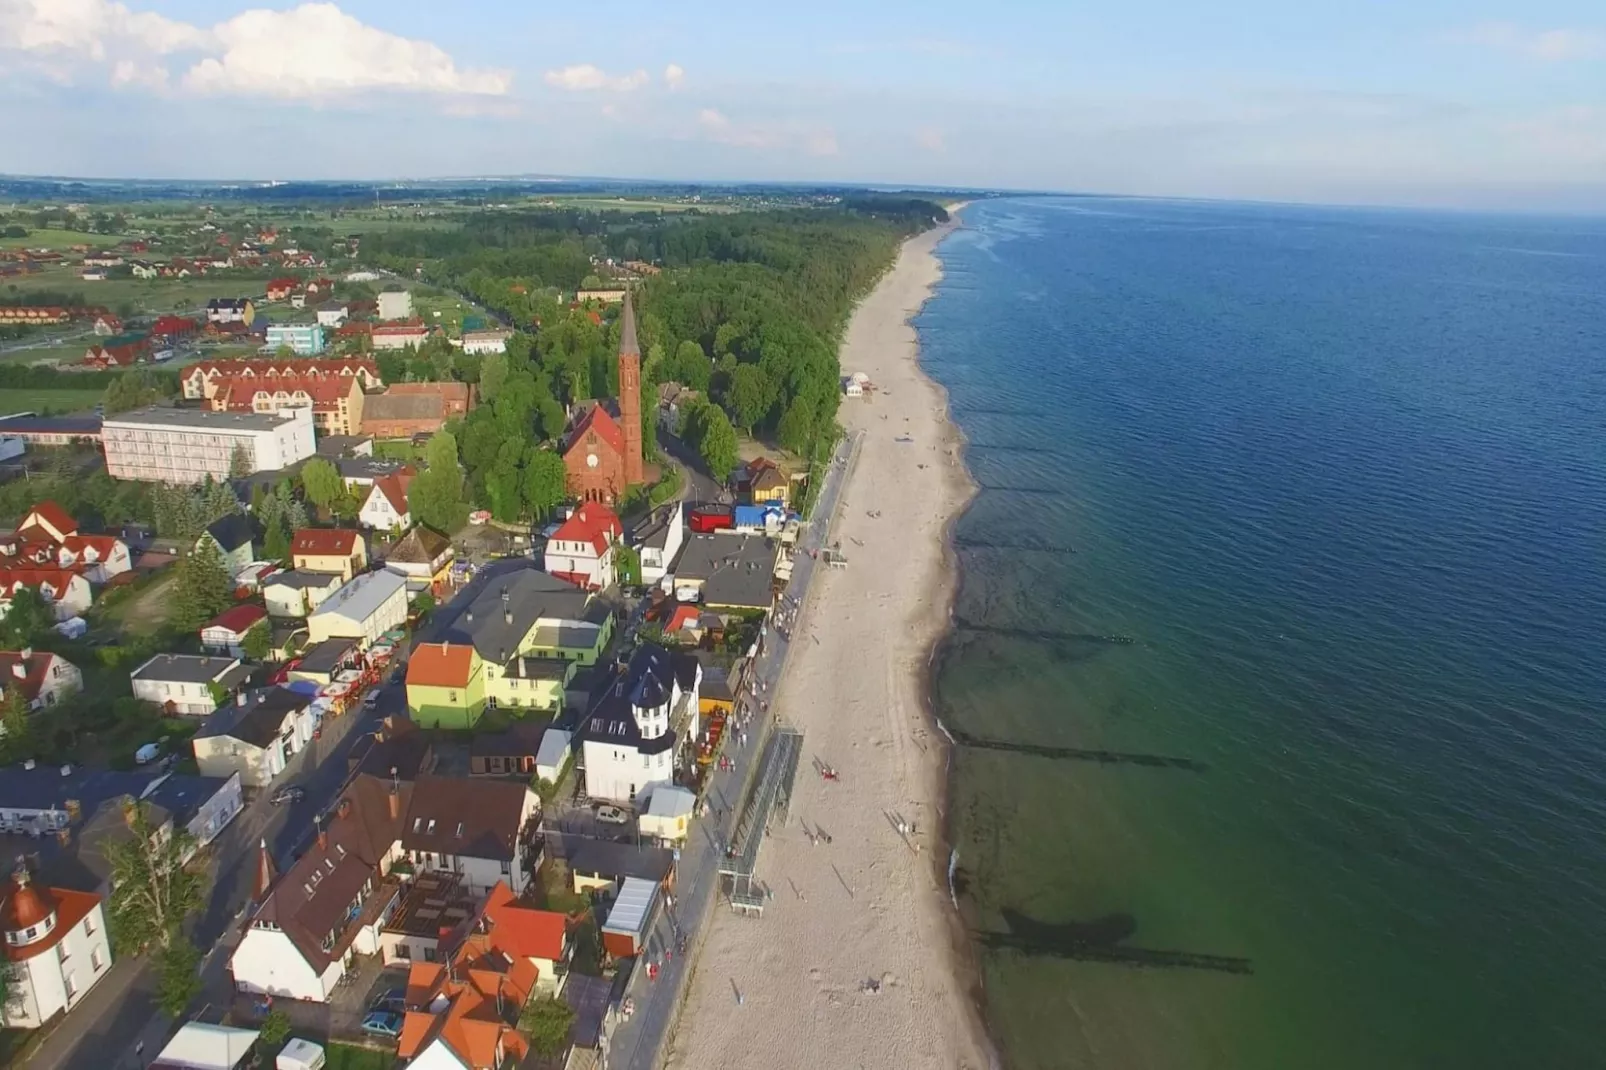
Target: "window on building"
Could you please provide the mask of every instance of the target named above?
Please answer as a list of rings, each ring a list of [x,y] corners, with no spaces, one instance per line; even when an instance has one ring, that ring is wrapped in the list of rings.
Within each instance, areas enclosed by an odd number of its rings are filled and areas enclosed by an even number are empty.
[[[90,961],[93,971],[98,973],[104,965],[99,948],[91,949]]]
[[[97,931],[93,911],[84,919],[85,931],[87,935],[92,935]]]
[[[78,991],[78,987],[75,974],[70,973],[64,976],[66,995],[69,1000],[74,999]]]
[[[411,959],[411,948],[407,943],[403,942],[398,944],[395,949],[395,954],[398,959],[406,961]]]

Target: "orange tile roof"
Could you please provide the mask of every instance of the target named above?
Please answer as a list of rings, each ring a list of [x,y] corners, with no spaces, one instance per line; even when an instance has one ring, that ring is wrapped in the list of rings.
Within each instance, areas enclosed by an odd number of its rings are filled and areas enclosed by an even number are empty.
[[[438,644],[420,644],[410,655],[406,680],[408,685],[463,688],[467,686],[472,666],[473,648],[468,644],[453,645],[445,642]]]
[[[291,550],[293,555],[322,556],[348,556],[356,552],[360,533],[351,529],[301,528],[293,534]]]
[[[72,516],[51,499],[36,504],[25,514],[17,526],[17,531],[21,532],[24,528],[30,526],[30,520],[44,523],[61,535],[69,535],[76,532],[78,525]]]
[[[483,913],[488,922],[490,935],[498,946],[517,958],[535,958],[557,961],[562,959],[567,933],[567,918],[564,914],[520,905],[506,883],[499,882],[489,895]]]

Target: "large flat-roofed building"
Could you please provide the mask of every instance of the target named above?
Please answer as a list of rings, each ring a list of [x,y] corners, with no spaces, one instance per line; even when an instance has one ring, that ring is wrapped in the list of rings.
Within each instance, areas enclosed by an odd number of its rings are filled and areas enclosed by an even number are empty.
[[[195,483],[207,474],[220,481],[237,474],[236,458],[241,456],[247,473],[282,469],[313,455],[315,449],[313,417],[309,407],[296,407],[277,413],[235,413],[153,407],[130,412],[104,422],[102,432],[107,471],[114,478],[185,484]]]

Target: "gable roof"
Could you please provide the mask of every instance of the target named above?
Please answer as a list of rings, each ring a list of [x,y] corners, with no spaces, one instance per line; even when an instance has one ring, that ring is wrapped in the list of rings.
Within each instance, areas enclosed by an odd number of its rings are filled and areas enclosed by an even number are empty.
[[[618,517],[610,508],[599,502],[587,501],[580,504],[552,535],[550,540],[590,544],[599,558],[606,554],[610,544],[622,537],[623,529]]]
[[[516,652],[520,643],[540,619],[581,620],[591,599],[588,593],[532,567],[505,575],[488,584],[448,630],[445,637],[453,644],[472,644],[482,658],[500,663]]]
[[[364,401],[363,419],[365,423],[375,421],[444,419],[447,409],[446,398],[438,393],[423,394],[409,393],[395,393],[388,391],[381,394],[369,395]]]
[[[19,535],[28,527],[38,527],[59,536],[71,535],[77,531],[78,525],[75,519],[53,500],[47,500],[35,504],[18,522],[16,530]]]
[[[400,838],[404,849],[506,861],[514,860],[524,809],[531,791],[524,782],[476,778],[462,778],[421,775],[416,780]]]
[[[23,652],[9,651],[0,651],[0,690],[16,689],[27,703],[36,700],[52,665],[59,655],[43,651],[32,651],[25,657]],[[21,676],[15,671],[20,667],[22,671]]]
[[[409,657],[406,679],[407,685],[459,688],[466,688],[472,669],[474,649],[471,645],[457,644],[443,643],[420,643]]]
[[[17,568],[0,568],[0,597],[11,597],[17,587],[39,588],[46,583],[56,592],[57,600],[76,582],[88,584],[76,571],[55,567]]]
[[[249,604],[240,604],[225,610],[202,627],[202,632],[214,629],[223,629],[242,635],[256,624],[267,617],[266,610],[260,606]]]
[[[206,531],[225,553],[230,553],[251,543],[254,533],[250,519],[244,513],[233,513],[220,518],[207,527]]]
[[[374,493],[381,493],[398,515],[405,516],[409,513],[408,489],[416,472],[410,465],[400,470],[381,477],[375,480],[369,495],[370,501]]]
[[[499,881],[488,896],[482,912],[488,933],[496,944],[516,958],[534,958],[558,961],[562,959],[567,932],[567,917],[561,913],[533,908],[520,904],[506,884]]]
[[[350,556],[356,552],[361,535],[353,529],[327,528],[300,528],[293,533],[291,549],[292,555],[323,556]]]
[[[282,687],[272,687],[241,697],[244,702],[220,707],[196,734],[198,738],[227,736],[263,749],[277,738],[286,719],[306,708],[312,701],[310,697]]]
[[[442,534],[422,525],[416,525],[394,545],[386,557],[387,561],[414,564],[430,564],[443,553],[451,548],[450,540]]]
[[[576,424],[571,434],[567,451],[572,451],[585,437],[587,431],[594,430],[599,438],[617,454],[622,456],[624,452],[624,439],[618,424],[607,410],[601,404],[592,404]]]

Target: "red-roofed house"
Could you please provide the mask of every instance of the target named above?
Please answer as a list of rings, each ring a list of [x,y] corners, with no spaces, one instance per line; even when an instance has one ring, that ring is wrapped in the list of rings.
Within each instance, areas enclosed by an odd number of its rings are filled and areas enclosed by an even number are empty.
[[[12,691],[19,693],[28,710],[38,710],[53,705],[61,699],[83,687],[82,675],[78,668],[59,655],[48,652],[26,649],[22,651],[0,651],[0,690],[8,697]]]
[[[93,595],[88,579],[76,572],[56,567],[0,567],[0,617],[9,610],[11,600],[17,590],[24,587],[36,589],[45,600],[52,604],[58,621],[81,615],[92,605]]]
[[[3,955],[10,974],[6,1003],[0,1007],[0,1022],[11,1028],[35,1028],[76,1006],[107,973],[112,960],[101,897],[97,894],[35,884],[25,865],[18,868],[7,883],[0,904],[0,928],[4,933]]]
[[[216,382],[207,404],[214,411],[272,413],[288,408],[311,407],[315,429],[324,434],[354,435],[362,426],[365,395],[357,376],[301,376],[281,375],[270,378],[238,376]]]
[[[304,528],[294,532],[291,542],[292,564],[294,569],[340,575],[343,582],[348,582],[368,566],[367,542],[361,533],[352,529]]]
[[[151,327],[150,334],[152,338],[159,339],[169,344],[187,340],[199,332],[201,325],[193,318],[170,315],[165,315],[157,318]]]
[[[185,399],[212,398],[224,383],[236,377],[272,382],[281,377],[301,378],[356,377],[365,389],[376,388],[384,384],[373,358],[357,357],[344,358],[232,359],[202,361],[189,368],[182,379]]]
[[[210,650],[225,651],[236,657],[244,656],[241,646],[247,633],[258,624],[267,620],[266,610],[259,605],[241,604],[226,610],[204,626],[200,632],[201,644]]]
[[[85,366],[97,370],[104,370],[112,368],[130,367],[139,362],[148,353],[148,341],[143,340],[116,345],[91,345],[86,351],[81,363]]]
[[[78,530],[77,521],[54,501],[47,500],[38,503],[22,516],[15,530],[16,537],[24,541],[39,541],[60,542]]]
[[[366,527],[384,531],[405,530],[411,526],[410,508],[407,493],[416,471],[409,466],[375,480],[359,512],[358,521]]]
[[[113,315],[108,314],[97,317],[93,322],[92,329],[97,336],[108,337],[118,334],[123,330],[123,323],[121,319]]]
[[[428,328],[420,321],[415,320],[401,323],[386,324],[375,326],[370,333],[372,349],[399,350],[410,346],[416,348],[422,345],[428,338]]]
[[[520,1010],[542,984],[542,972],[532,959],[514,948],[526,935],[517,919],[509,920],[508,910],[542,913],[507,905],[512,894],[501,884],[491,894],[492,901],[500,901],[503,921],[491,921],[489,904],[441,962],[414,962],[410,970],[404,1004],[406,1011],[397,1055],[413,1070],[487,1070],[521,1063],[530,1050],[528,1040],[516,1030]]]
[[[271,280],[267,285],[266,294],[268,301],[279,301],[287,299],[290,295],[300,284],[300,280],[290,277],[284,277]]]
[[[552,575],[586,589],[599,590],[612,586],[615,579],[615,547],[621,541],[623,530],[620,520],[610,508],[595,500],[581,503],[549,539],[545,552],[545,570]]]

